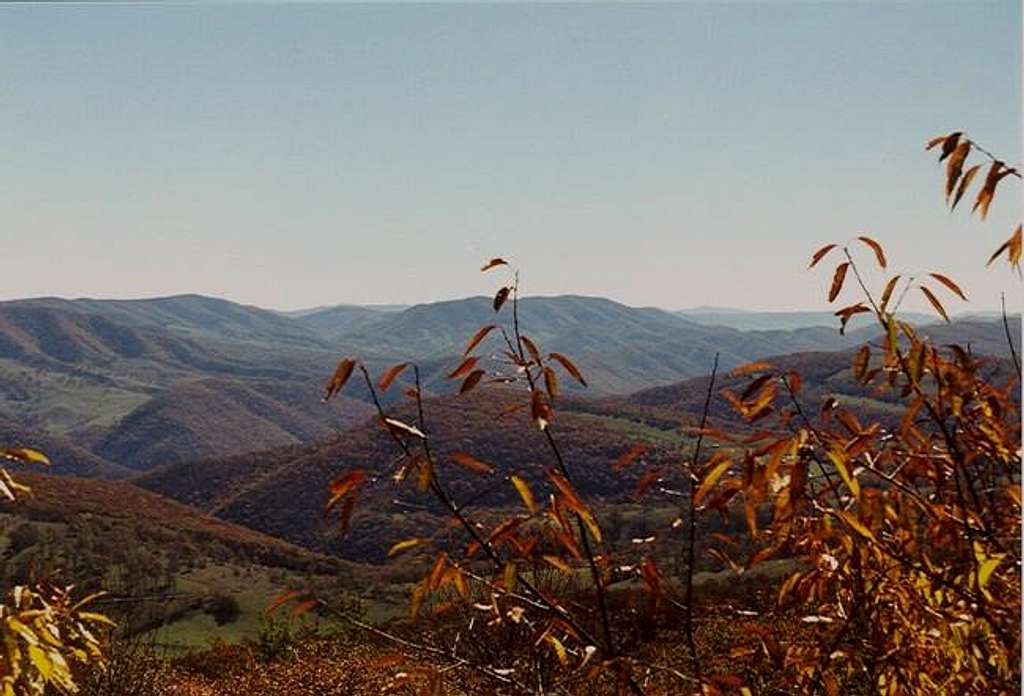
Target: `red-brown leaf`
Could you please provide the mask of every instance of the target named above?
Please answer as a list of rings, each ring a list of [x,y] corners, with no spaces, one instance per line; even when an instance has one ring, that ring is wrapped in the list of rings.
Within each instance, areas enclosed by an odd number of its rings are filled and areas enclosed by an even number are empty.
[[[405,370],[409,363],[400,363],[390,368],[381,378],[379,382],[379,387],[382,391],[386,391],[401,372]]]
[[[843,262],[837,266],[832,281],[828,296],[828,301],[831,302],[837,298],[842,288],[849,266],[849,262]]]
[[[456,379],[470,372],[475,366],[478,361],[478,357],[468,357],[463,360],[448,376],[449,379]]]
[[[506,265],[509,263],[503,259],[504,258],[496,257],[489,260],[485,265],[481,267],[481,271],[484,272],[501,265]]]
[[[930,273],[929,275],[944,285],[951,291],[965,301],[967,301],[967,297],[958,285],[951,279],[944,275],[936,273]]]
[[[837,244],[828,244],[815,252],[812,257],[809,268],[812,268],[828,254],[832,249],[836,248]]]
[[[566,371],[583,386],[586,387],[587,383],[581,373],[572,361],[567,357],[562,354],[555,352],[549,353],[549,358],[558,361]]]
[[[858,240],[870,247],[874,253],[877,261],[881,268],[886,268],[886,260],[882,246],[878,242],[871,238],[866,236],[859,236]]]
[[[920,286],[921,291],[936,310],[945,321],[949,322],[949,318],[944,308],[934,294],[925,286]]]
[[[479,369],[471,372],[462,383],[458,392],[461,394],[468,392],[476,387],[485,373],[483,369]]]
[[[487,325],[478,330],[470,340],[464,350],[463,355],[466,356],[483,341],[483,339],[497,326],[493,325]]]

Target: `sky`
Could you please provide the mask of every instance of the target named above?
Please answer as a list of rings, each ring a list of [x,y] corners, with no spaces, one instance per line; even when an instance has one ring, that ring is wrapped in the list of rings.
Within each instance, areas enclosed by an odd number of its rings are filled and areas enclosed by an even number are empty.
[[[949,302],[950,311],[994,309],[1002,292],[1019,308],[1021,282],[1004,266],[985,269],[985,260],[1020,221],[1020,185],[1007,179],[986,222],[943,206],[941,165],[922,146],[934,135],[961,129],[1013,164],[1021,160],[1021,2],[916,2],[600,4],[73,4],[0,6],[0,299],[41,296],[133,298],[196,292],[281,310],[342,303],[416,303],[488,293],[496,280],[478,273],[484,259],[502,255],[519,265],[524,293],[601,295],[632,305],[674,308],[709,305],[762,309],[824,309],[831,267],[806,271],[809,254],[822,245],[867,234],[883,244],[896,273],[944,272],[961,283],[972,302]],[[885,278],[870,270],[867,280],[880,286]],[[851,286],[840,299],[858,300]]]

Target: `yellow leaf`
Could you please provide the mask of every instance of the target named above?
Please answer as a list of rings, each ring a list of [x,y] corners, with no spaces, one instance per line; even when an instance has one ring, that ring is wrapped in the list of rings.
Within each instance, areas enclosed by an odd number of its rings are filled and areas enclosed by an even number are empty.
[[[423,544],[428,540],[421,538],[411,538],[395,543],[388,552],[388,557],[392,557]]]
[[[978,573],[978,587],[984,590],[996,568],[1002,562],[1003,556],[998,556],[985,559],[979,564]]]
[[[557,556],[549,555],[544,555],[543,558],[549,564],[566,574],[572,574],[572,569],[564,560]]]
[[[45,465],[50,465],[51,461],[42,453],[36,450],[28,448],[0,448],[0,458],[4,458],[19,461],[25,463],[37,463]]]
[[[530,513],[533,514],[537,511],[537,507],[531,491],[526,481],[517,475],[512,475],[510,479]]]
[[[860,497],[860,488],[859,483],[855,477],[853,477],[847,465],[846,456],[845,452],[833,450],[829,450],[827,454],[846,485],[851,492],[855,499]]]
[[[699,488],[694,495],[694,504],[698,505],[732,464],[731,460],[725,459],[719,463],[704,476]]]
[[[876,540],[874,535],[856,516],[849,512],[845,511],[842,511],[837,513],[843,520],[847,524],[862,536],[872,541]]]

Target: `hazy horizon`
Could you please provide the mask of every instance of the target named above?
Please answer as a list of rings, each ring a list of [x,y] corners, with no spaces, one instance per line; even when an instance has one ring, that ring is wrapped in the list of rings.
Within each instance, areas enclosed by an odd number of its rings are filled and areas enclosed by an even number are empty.
[[[830,265],[806,273],[810,253],[822,244],[868,234],[885,244],[893,272],[942,271],[962,283],[972,301],[947,303],[950,313],[994,310],[1004,290],[1012,311],[1020,311],[1019,280],[1001,263],[985,269],[986,258],[1019,222],[1019,184],[1007,182],[985,223],[964,208],[950,215],[941,195],[943,169],[922,146],[932,136],[961,128],[1013,163],[1021,156],[1020,74],[1002,68],[1021,63],[1019,2],[860,4],[766,2],[659,5],[14,5],[0,6],[0,55],[10,74],[0,113],[6,160],[0,179],[5,271],[0,278],[0,299],[43,296],[123,298],[197,293],[282,311],[334,304],[417,304],[489,293],[496,279],[477,272],[482,260],[500,254],[521,265],[525,295],[601,295],[631,306],[678,308],[712,305],[766,311],[824,311]],[[915,297],[906,308],[931,311]]]

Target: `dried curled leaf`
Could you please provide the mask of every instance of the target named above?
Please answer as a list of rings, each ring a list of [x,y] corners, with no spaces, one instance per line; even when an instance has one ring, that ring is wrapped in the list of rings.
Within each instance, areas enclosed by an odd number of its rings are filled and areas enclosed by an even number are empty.
[[[480,268],[481,272],[485,272],[495,267],[502,265],[508,265],[508,262],[502,258],[496,257],[491,259]]]
[[[498,312],[507,300],[512,289],[506,286],[500,288],[495,295],[493,302],[493,308],[495,312]]]
[[[871,248],[880,267],[884,269],[887,264],[883,249],[881,245],[878,242],[871,238],[866,236],[859,236],[857,239]]]
[[[828,301],[831,302],[837,298],[842,288],[849,266],[849,262],[843,262],[836,267],[828,296]]]
[[[355,360],[347,357],[339,361],[335,371],[326,384],[325,390],[325,394],[322,400],[327,402],[342,389],[350,377],[355,367]]]
[[[422,439],[426,437],[424,433],[415,427],[393,418],[385,418],[384,423],[394,435],[407,435]]]

